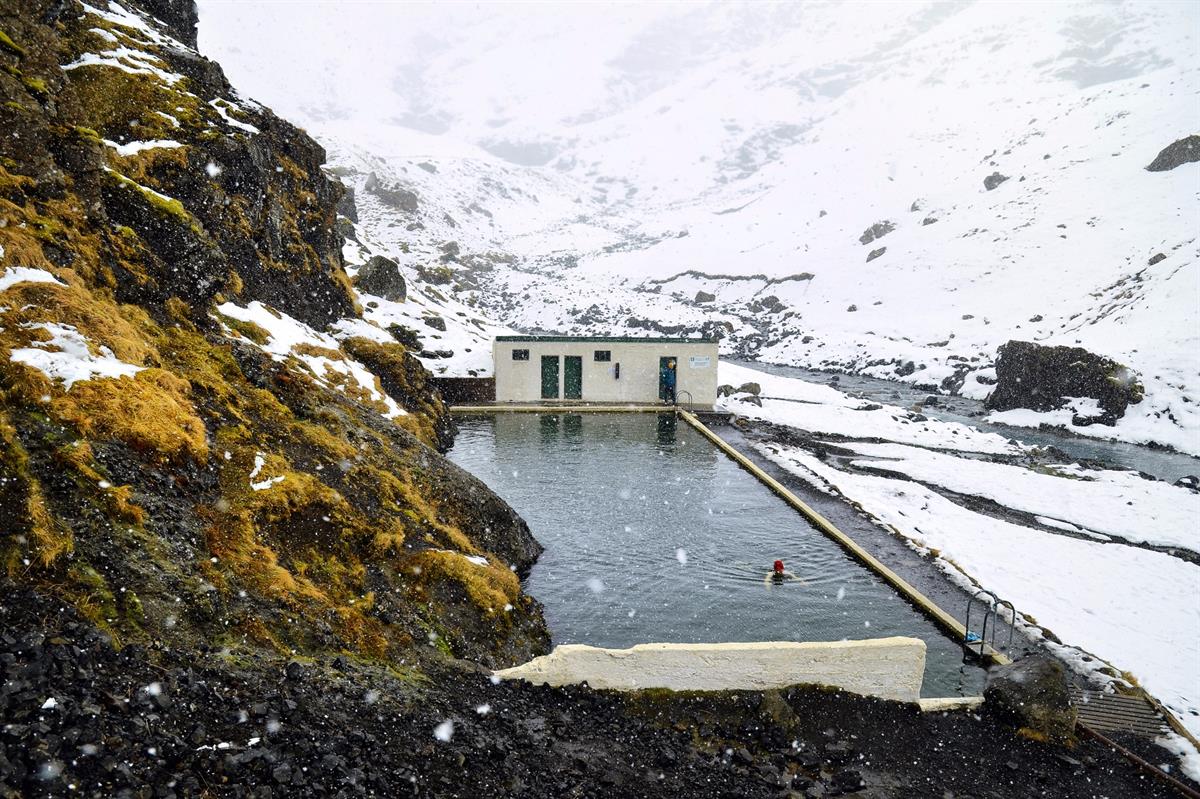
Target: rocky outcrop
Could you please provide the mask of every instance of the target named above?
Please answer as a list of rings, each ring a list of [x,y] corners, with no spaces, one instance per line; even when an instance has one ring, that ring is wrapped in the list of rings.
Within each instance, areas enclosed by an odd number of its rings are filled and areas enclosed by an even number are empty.
[[[986,177],[983,182],[986,191],[991,191],[1011,178],[998,172],[993,172],[992,174]]]
[[[1152,172],[1170,171],[1184,164],[1200,161],[1200,135],[1190,135],[1174,142],[1163,149],[1145,169]]]
[[[410,214],[415,213],[419,206],[419,198],[416,193],[403,187],[386,185],[381,182],[376,174],[372,172],[368,176],[363,187],[366,192],[375,196],[382,202],[395,210]]]
[[[358,271],[354,284],[361,292],[381,297],[394,302],[404,302],[407,297],[407,289],[405,279],[400,273],[398,265],[390,259],[377,255],[370,258]]]
[[[859,238],[861,244],[866,245],[883,237],[895,229],[895,224],[887,219],[873,224],[867,228]]]
[[[1077,712],[1070,699],[1066,671],[1060,662],[1044,655],[1032,655],[1008,665],[993,667],[989,672],[985,693],[985,711],[1003,721],[1013,724],[1030,737],[1057,743],[1073,742]]]
[[[710,303],[715,301],[716,297],[714,294],[700,290],[698,290],[694,298],[694,302],[701,304]]]
[[[448,445],[453,426],[427,372],[400,343],[321,336],[328,324],[348,318],[362,330],[336,223],[342,188],[323,173],[324,151],[304,132],[236,93],[218,66],[193,51],[195,6],[173,0],[105,5],[31,0],[0,7],[0,206],[0,271],[21,267],[35,279],[5,282],[0,308],[0,561],[21,587],[57,607],[72,608],[114,641],[192,651],[211,642],[260,655],[342,653],[397,662],[433,655],[463,657],[497,667],[546,652],[550,640],[538,604],[521,592],[518,574],[530,568],[540,549],[525,525],[505,503],[436,452]],[[87,371],[73,385],[11,355],[19,350],[53,353],[55,335],[115,367],[121,376]],[[291,334],[308,338],[285,355],[268,346]],[[265,327],[230,313],[255,307]],[[146,69],[128,69],[131,52]]]
[[[1120,363],[1081,348],[1061,346],[1048,347],[1029,342],[1011,341],[999,348],[996,366],[996,387],[986,401],[986,408],[999,411],[1024,408],[1045,412],[1065,407],[1069,398],[1093,398],[1102,414],[1088,418],[1077,417],[1073,423],[1082,426],[1093,423],[1112,425],[1123,416],[1128,406],[1141,401],[1143,389],[1132,371]]]
[[[880,257],[886,253],[887,249],[886,247],[881,247],[876,249],[871,250],[868,254],[866,261],[868,263]]]

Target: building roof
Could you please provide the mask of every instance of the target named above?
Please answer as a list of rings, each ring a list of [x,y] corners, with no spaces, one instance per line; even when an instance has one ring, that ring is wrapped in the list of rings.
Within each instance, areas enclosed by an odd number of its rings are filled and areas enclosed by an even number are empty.
[[[547,342],[586,343],[631,343],[660,344],[664,343],[679,344],[717,344],[719,339],[698,337],[693,338],[677,337],[643,337],[621,336],[574,336],[552,335],[509,335],[495,337],[495,342],[526,342],[530,343]]]

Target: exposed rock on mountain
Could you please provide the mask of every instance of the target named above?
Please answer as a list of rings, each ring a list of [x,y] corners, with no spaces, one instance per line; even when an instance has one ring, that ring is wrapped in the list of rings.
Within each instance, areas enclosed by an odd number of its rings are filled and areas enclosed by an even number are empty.
[[[875,223],[867,228],[859,238],[860,243],[864,245],[868,244],[881,238],[891,232],[895,229],[895,224],[887,220]]]
[[[1091,398],[1097,403],[1097,411],[1093,415],[1076,414],[1072,424],[1080,426],[1096,423],[1112,425],[1124,415],[1129,405],[1142,402],[1143,389],[1135,374],[1122,364],[1076,347],[1047,347],[1028,342],[1011,341],[1000,348],[996,364],[996,386],[986,401],[987,408],[1003,411],[1018,408],[1026,408],[1038,411],[1050,411],[1064,407],[1070,399]]]
[[[407,297],[406,284],[395,261],[382,256],[373,256],[358,271],[354,285],[362,292],[376,295],[393,302],[403,302]]]
[[[1147,171],[1155,172],[1168,171],[1184,164],[1200,161],[1200,135],[1191,135],[1178,140],[1164,148],[1146,168]]]
[[[998,172],[993,172],[992,174],[984,178],[983,184],[987,191],[992,191],[1000,185],[1010,179],[1009,176],[1003,175]]]

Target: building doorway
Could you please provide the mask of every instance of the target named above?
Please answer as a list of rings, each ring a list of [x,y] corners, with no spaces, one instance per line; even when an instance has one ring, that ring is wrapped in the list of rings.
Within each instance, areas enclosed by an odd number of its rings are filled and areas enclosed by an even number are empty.
[[[559,356],[541,356],[541,399],[559,399]]]
[[[659,399],[673,404],[676,402],[677,374],[678,359],[674,356],[664,356],[660,358],[659,375]]]
[[[582,356],[564,356],[564,398],[577,400],[582,399]]]

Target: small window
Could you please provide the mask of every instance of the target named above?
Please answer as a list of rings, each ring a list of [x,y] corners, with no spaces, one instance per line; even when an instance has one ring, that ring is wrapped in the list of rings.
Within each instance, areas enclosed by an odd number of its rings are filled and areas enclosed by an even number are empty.
[[[611,362],[611,350],[594,350],[594,362]]]
[[[526,361],[530,360],[530,351],[527,349],[514,349],[512,352],[512,360],[517,361]]]

